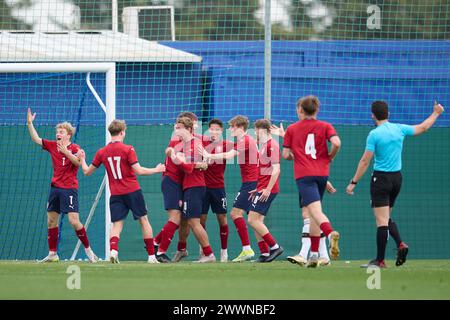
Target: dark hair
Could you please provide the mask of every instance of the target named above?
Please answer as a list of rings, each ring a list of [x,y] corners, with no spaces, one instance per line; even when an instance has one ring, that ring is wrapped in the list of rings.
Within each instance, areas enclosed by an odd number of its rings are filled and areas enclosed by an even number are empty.
[[[379,120],[379,121],[388,119],[389,112],[388,109],[388,104],[384,101],[382,101],[378,100],[380,101],[375,101],[373,102],[371,107],[371,111],[374,115],[377,120]]]
[[[316,96],[310,95],[309,95],[298,100],[297,104],[297,108],[302,108],[306,115],[311,116],[315,114],[318,110],[320,105],[320,101],[319,100]]]
[[[187,112],[182,112],[176,117],[179,118],[186,117],[192,120],[193,121],[198,121],[198,117],[192,112],[186,111]]]
[[[269,120],[265,119],[260,119],[255,121],[254,126],[257,129],[264,129],[270,133],[271,122]]]
[[[211,119],[208,124],[208,128],[209,127],[214,124],[219,125],[222,129],[223,127],[223,123],[220,119],[214,118],[215,119]]]

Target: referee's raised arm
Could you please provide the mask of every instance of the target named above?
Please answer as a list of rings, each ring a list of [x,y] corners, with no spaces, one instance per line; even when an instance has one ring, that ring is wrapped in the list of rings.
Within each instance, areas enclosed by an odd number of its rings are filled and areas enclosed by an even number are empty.
[[[434,124],[437,119],[444,111],[444,109],[442,105],[435,101],[434,108],[434,109],[431,115],[420,124],[414,126],[414,135],[419,135],[425,132],[431,128]]]

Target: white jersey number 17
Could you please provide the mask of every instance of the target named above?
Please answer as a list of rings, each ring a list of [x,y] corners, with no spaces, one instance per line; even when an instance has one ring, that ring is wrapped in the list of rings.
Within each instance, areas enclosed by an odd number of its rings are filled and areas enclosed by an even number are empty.
[[[117,156],[115,157],[107,157],[114,179],[122,179],[122,175],[120,167],[121,156]],[[113,159],[116,163],[116,170],[115,170],[113,162]]]

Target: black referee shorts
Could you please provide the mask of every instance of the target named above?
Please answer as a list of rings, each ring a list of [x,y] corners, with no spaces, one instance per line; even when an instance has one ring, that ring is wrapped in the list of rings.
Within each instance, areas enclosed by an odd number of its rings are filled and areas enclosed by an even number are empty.
[[[371,199],[371,207],[383,207],[388,206],[392,208],[399,193],[401,188],[402,182],[402,176],[400,171],[394,172],[390,172],[374,171],[372,174],[370,187]]]

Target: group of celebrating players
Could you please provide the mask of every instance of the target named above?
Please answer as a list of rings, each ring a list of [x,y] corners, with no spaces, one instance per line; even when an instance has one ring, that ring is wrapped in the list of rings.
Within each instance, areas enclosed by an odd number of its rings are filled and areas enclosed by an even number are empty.
[[[298,255],[288,257],[288,261],[311,267],[329,264],[330,260],[327,250],[326,240],[328,238],[331,258],[336,260],[339,255],[339,233],[333,229],[328,219],[322,210],[321,201],[325,191],[334,192],[334,188],[328,181],[330,163],[338,152],[341,142],[332,124],[317,120],[319,101],[316,96],[306,96],[297,102],[297,112],[300,120],[287,128],[274,126],[266,119],[257,120],[254,124],[256,140],[246,132],[250,124],[247,117],[239,115],[228,121],[229,129],[236,142],[223,140],[223,122],[217,118],[209,121],[208,135],[199,135],[195,133],[198,126],[198,117],[190,112],[183,112],[177,117],[172,136],[165,152],[166,156],[165,163],[152,168],[140,166],[134,147],[123,143],[126,133],[126,123],[122,120],[113,120],[108,129],[111,135],[111,142],[97,151],[90,165],[86,164],[86,154],[79,146],[71,142],[75,130],[70,123],[64,122],[56,125],[56,142],[40,138],[33,125],[36,114],[28,110],[28,127],[32,140],[50,153],[54,171],[47,205],[49,254],[41,261],[46,262],[57,261],[58,221],[59,214],[66,213],[91,262],[97,262],[98,258],[90,247],[87,234],[79,219],[77,170],[80,166],[87,177],[103,164],[107,173],[111,195],[110,206],[112,227],[110,233],[110,261],[118,264],[119,240],[125,218],[131,209],[134,219],[140,223],[149,263],[177,262],[187,256],[186,241],[191,229],[200,246],[199,263],[215,262],[216,258],[211,248],[205,228],[206,217],[210,208],[216,214],[220,229],[221,250],[220,262],[228,261],[227,249],[229,230],[227,220],[227,205],[224,178],[227,159],[237,158],[240,168],[242,184],[235,198],[230,214],[242,244],[242,251],[232,262],[252,261],[255,254],[250,244],[247,221],[254,231],[260,252],[257,262],[271,262],[282,254],[283,250],[264,223],[265,216],[279,192],[280,158],[294,161],[294,173],[299,192],[304,223],[303,230],[302,249]],[[147,217],[147,209],[142,191],[136,177],[138,175],[150,175],[162,172],[161,188],[168,219],[160,232],[154,238],[152,228]],[[176,255],[171,260],[166,254],[177,229],[180,232]],[[282,154],[272,134],[284,138]],[[331,142],[331,150],[328,149],[327,141]]]

